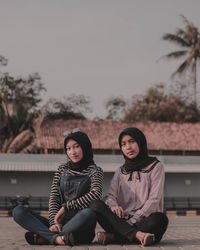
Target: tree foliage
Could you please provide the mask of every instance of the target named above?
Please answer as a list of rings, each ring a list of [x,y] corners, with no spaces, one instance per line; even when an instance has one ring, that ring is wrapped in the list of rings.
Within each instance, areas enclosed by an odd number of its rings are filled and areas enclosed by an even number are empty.
[[[46,119],[56,119],[60,118],[65,119],[86,119],[85,113],[91,112],[90,102],[89,98],[84,96],[85,95],[72,95],[68,97],[64,97],[63,100],[58,100],[54,98],[51,98],[46,104],[43,108],[43,112]]]
[[[175,122],[179,123],[186,122],[196,122],[200,121],[200,113],[196,106],[192,103],[187,103],[179,96],[172,93],[166,93],[165,89],[163,84],[160,84],[148,89],[145,95],[133,97],[132,104],[130,108],[126,110],[126,113],[123,120],[130,122],[141,121],[149,121],[170,122]]]
[[[170,59],[175,59],[185,57],[184,61],[179,66],[177,70],[172,74],[172,78],[173,77],[178,74],[182,74],[188,70],[192,73],[192,75],[193,79],[192,84],[194,84],[194,103],[196,106],[196,82],[197,76],[196,78],[197,70],[197,62],[200,58],[200,34],[198,28],[194,26],[191,22],[189,22],[185,16],[181,15],[182,18],[185,25],[184,29],[178,28],[174,34],[170,33],[167,33],[163,35],[162,39],[174,43],[183,49],[180,50],[171,52],[163,57]]]
[[[4,56],[0,55],[0,65],[2,66],[6,66],[8,61]]]
[[[27,111],[31,111],[36,109],[41,101],[41,92],[46,90],[41,82],[41,79],[38,73],[33,74],[28,76],[27,78],[23,78],[21,77],[15,78],[11,76],[7,73],[1,75],[0,81],[0,85],[1,97],[6,103],[11,104],[12,104],[13,108],[18,105],[22,105],[27,108],[26,109]]]
[[[89,99],[82,95],[73,95],[64,99],[64,101],[61,101],[54,99],[49,100],[43,108],[38,107],[42,100],[42,93],[46,91],[44,85],[41,81],[40,75],[36,73],[25,77],[14,77],[7,73],[0,72],[0,152],[16,153],[21,152],[32,152],[36,149],[35,138],[37,132],[45,118],[50,119],[58,118],[71,119],[85,119],[85,113],[91,111]],[[0,55],[0,66],[7,66],[7,59]]]
[[[121,120],[123,117],[126,105],[126,101],[123,98],[119,97],[111,97],[106,103],[106,105],[105,105],[108,112],[108,114],[106,118],[108,120]]]
[[[31,150],[30,144],[33,142],[35,134],[35,130],[37,126],[35,122],[39,115],[39,111],[38,106],[41,101],[41,93],[46,90],[44,87],[40,77],[37,73],[30,75],[27,78],[21,77],[16,78],[11,76],[7,73],[1,73],[0,80],[0,152],[20,152],[27,147],[27,150]]]

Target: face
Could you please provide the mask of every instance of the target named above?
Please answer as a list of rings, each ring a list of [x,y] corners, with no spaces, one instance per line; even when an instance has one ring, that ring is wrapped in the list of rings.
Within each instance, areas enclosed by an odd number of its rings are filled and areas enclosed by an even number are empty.
[[[139,147],[137,143],[132,137],[128,135],[124,135],[122,138],[121,143],[121,149],[123,153],[127,158],[132,159],[136,158],[138,156],[139,152]]]
[[[67,142],[66,147],[66,152],[68,156],[73,163],[77,163],[83,159],[83,152],[81,147],[75,140],[71,139],[70,138]]]

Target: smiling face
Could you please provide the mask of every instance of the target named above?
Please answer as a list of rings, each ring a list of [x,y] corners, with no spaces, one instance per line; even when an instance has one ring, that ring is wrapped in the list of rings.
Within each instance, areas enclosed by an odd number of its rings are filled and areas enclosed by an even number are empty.
[[[136,158],[138,155],[140,151],[139,148],[138,144],[131,136],[127,135],[123,135],[121,142],[121,149],[123,153],[127,158],[132,159]]]
[[[69,139],[67,142],[66,147],[66,153],[70,159],[73,163],[77,163],[83,159],[83,152],[81,146],[74,140],[73,139]]]

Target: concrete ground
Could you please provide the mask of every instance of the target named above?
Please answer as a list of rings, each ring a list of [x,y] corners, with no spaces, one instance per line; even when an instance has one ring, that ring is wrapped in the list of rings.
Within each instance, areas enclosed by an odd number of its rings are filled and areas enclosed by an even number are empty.
[[[200,249],[200,216],[169,216],[169,226],[161,242],[154,246],[144,247],[149,250],[153,249],[172,250],[193,250]],[[94,241],[91,245],[84,245],[71,247],[65,246],[53,246],[49,245],[43,246],[36,246],[28,245],[25,240],[24,237],[25,230],[16,224],[11,217],[5,217],[1,216],[0,219],[0,249],[5,249],[7,250],[11,249],[16,250],[23,250],[27,249],[31,250],[35,249],[39,250],[50,249],[57,249],[62,250],[66,249],[77,250],[130,250],[137,250],[145,248],[138,245],[115,245],[99,246],[95,238]]]

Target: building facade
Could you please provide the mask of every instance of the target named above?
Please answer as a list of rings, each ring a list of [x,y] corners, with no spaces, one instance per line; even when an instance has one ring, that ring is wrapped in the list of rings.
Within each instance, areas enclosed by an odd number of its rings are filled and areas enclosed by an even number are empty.
[[[14,154],[0,154],[0,184],[1,182],[0,196],[17,197],[42,197],[47,200],[49,196],[54,173],[59,165],[66,162],[67,159],[65,155],[60,155]],[[190,200],[198,200],[200,196],[200,156],[158,156],[158,159],[164,164],[165,174],[164,196],[169,208],[173,206],[173,200],[182,202],[189,202],[184,206],[189,206]],[[123,161],[123,157],[120,155],[95,155],[94,157],[97,165],[103,168],[104,173],[103,196],[105,197],[108,191],[110,182],[116,169],[122,165]]]

